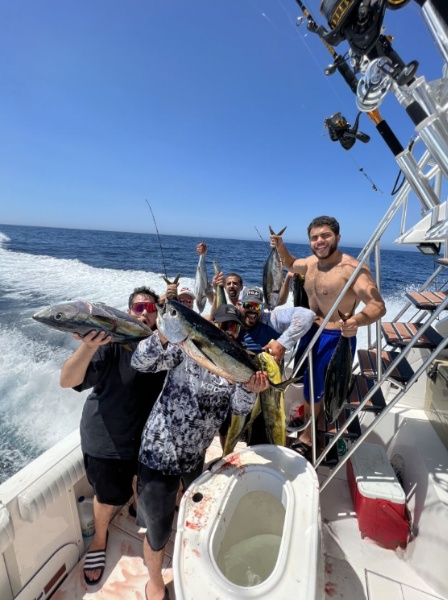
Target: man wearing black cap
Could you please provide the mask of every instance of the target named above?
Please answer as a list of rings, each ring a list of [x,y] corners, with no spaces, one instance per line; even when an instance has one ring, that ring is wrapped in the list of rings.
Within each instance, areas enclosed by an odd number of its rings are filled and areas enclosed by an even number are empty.
[[[280,365],[282,363],[286,350],[292,349],[299,340],[311,327],[314,321],[315,313],[308,309],[300,307],[290,307],[277,309],[272,312],[264,312],[263,291],[257,287],[251,286],[243,289],[241,300],[238,305],[242,325],[237,339],[243,347],[252,352],[258,354],[263,351],[269,352]],[[247,441],[252,445],[263,443],[268,443],[265,424],[262,413],[255,420],[252,426],[250,440]],[[230,416],[228,416],[219,430],[221,443],[223,445],[230,422]]]
[[[264,312],[263,291],[257,287],[245,287],[238,306],[243,324],[243,329],[240,333],[238,340],[246,349],[256,353],[264,351],[271,353],[279,364],[283,361],[286,350],[292,349],[300,338],[309,330],[313,323],[316,314],[308,309],[300,307],[292,307],[280,308],[270,312]]]

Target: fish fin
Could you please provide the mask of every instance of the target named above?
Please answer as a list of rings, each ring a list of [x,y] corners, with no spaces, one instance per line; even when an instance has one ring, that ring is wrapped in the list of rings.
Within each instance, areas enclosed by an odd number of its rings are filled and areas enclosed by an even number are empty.
[[[302,376],[296,376],[298,377],[293,377],[279,383],[274,383],[270,382],[270,385],[277,390],[282,391],[286,391],[287,387],[292,384],[297,383],[302,380]]]
[[[219,273],[220,272],[220,268],[218,262],[215,260],[213,260],[213,264],[215,272],[215,274]]]

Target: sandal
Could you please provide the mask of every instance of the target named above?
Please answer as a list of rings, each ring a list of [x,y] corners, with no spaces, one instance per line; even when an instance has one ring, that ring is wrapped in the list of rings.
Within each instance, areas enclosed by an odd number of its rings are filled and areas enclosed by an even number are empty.
[[[295,442],[290,445],[290,448],[309,461],[312,460],[312,446],[300,440]]]
[[[83,570],[84,579],[87,585],[92,586],[97,584],[101,579],[104,573],[106,561],[106,553],[108,537],[108,533],[107,531],[106,543],[106,547],[103,549],[91,551],[88,551],[85,558]],[[95,579],[89,579],[86,575],[86,573],[90,572],[100,570],[99,576]]]

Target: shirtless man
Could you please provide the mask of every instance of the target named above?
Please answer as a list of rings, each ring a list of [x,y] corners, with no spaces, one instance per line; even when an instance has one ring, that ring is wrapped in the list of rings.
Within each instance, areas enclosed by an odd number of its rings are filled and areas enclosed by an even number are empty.
[[[299,350],[306,347],[329,312],[338,296],[359,263],[357,259],[340,251],[338,245],[340,240],[339,223],[332,217],[322,216],[313,220],[307,228],[312,255],[302,259],[297,259],[289,253],[280,236],[271,235],[271,247],[277,247],[284,266],[288,271],[305,276],[305,290],[308,296],[310,309],[316,313],[314,325],[302,339]],[[385,304],[372,278],[369,268],[364,266],[332,314],[313,350],[315,415],[319,415],[324,390],[325,372],[340,335],[351,339],[352,354],[355,350],[357,329],[361,326],[366,326],[379,320],[386,312]],[[296,449],[309,458],[312,443],[311,424],[301,435]],[[304,378],[304,395],[306,402],[310,401],[308,373],[306,370]],[[364,305],[361,311],[354,314],[344,322],[340,317],[339,312],[350,315],[362,301]],[[305,415],[309,415],[309,406],[306,406]]]

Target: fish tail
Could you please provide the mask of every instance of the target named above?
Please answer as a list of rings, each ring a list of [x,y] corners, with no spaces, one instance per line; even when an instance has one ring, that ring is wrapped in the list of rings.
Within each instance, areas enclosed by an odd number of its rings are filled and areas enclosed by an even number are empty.
[[[350,313],[342,313],[339,309],[338,312],[340,317],[344,322],[348,320],[351,316],[353,316],[356,306],[356,300],[355,302],[352,309]]]

